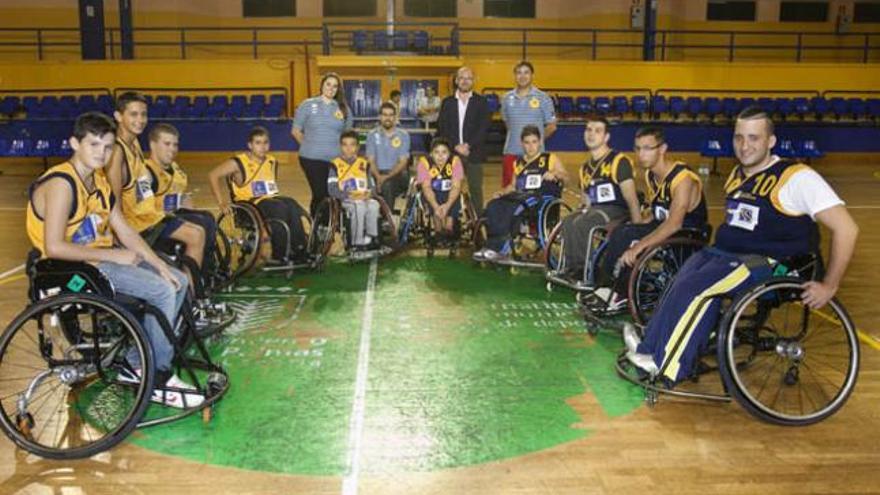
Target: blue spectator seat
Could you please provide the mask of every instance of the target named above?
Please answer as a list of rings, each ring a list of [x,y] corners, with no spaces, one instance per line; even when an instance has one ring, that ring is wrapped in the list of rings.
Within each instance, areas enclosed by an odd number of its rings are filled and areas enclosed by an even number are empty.
[[[218,95],[213,97],[211,103],[206,110],[205,117],[213,119],[216,119],[225,117],[229,104],[227,96],[223,95]]]
[[[569,118],[573,116],[575,112],[575,108],[574,101],[573,97],[569,96],[557,96],[557,110],[561,117],[565,118]]]
[[[849,113],[854,120],[860,120],[866,117],[867,111],[866,102],[861,98],[848,98],[847,103],[849,107]]]
[[[594,106],[596,112],[603,114],[608,114],[611,110],[611,101],[608,97],[604,96],[594,98]]]
[[[109,95],[103,94],[98,96],[97,101],[97,106],[99,111],[112,116],[114,109],[114,99]]]
[[[776,98],[774,101],[776,112],[783,120],[787,119],[793,116],[795,107],[792,99],[788,98]]]
[[[809,139],[797,142],[796,151],[797,156],[804,159],[809,164],[814,159],[822,158],[825,154],[818,147],[815,141],[816,140]]]
[[[393,35],[393,49],[396,51],[405,51],[409,49],[409,31],[403,31],[397,30]]]
[[[272,94],[269,98],[269,102],[264,111],[264,116],[272,118],[282,117],[285,114],[286,102],[284,95],[280,94]]]
[[[85,112],[94,111],[98,109],[98,105],[96,99],[94,95],[81,95],[77,101],[77,115]]]
[[[247,102],[247,98],[243,95],[236,95],[231,98],[229,106],[226,113],[226,116],[232,118],[239,118],[243,116]]]
[[[822,97],[813,97],[811,101],[811,105],[817,119],[822,119],[829,112],[830,108],[829,101]]]
[[[663,114],[667,113],[669,110],[669,104],[666,97],[657,95],[652,98],[652,110],[653,118],[657,119]]]
[[[181,118],[186,117],[190,104],[190,97],[181,95],[175,97],[171,106],[169,109],[167,116],[171,118]]]
[[[185,113],[185,117],[198,119],[204,117],[207,111],[209,104],[209,100],[207,96],[196,96],[193,100],[192,105],[188,107],[187,111]]]
[[[629,112],[629,102],[626,96],[614,96],[612,99],[612,108],[613,112],[618,114],[623,115]]]
[[[803,120],[807,114],[812,111],[812,106],[810,100],[804,97],[795,97],[792,101],[794,108],[794,114],[798,116]]]
[[[867,100],[866,105],[867,116],[872,120],[877,121],[880,117],[880,99],[876,98],[872,98]]]
[[[732,97],[726,97],[722,99],[722,106],[724,115],[728,118],[731,119],[735,117],[739,111],[739,102],[736,98]]]
[[[676,119],[680,116],[685,113],[686,109],[686,102],[684,98],[680,96],[671,96],[669,99],[669,112],[674,119]]]
[[[721,100],[717,97],[706,97],[703,101],[704,110],[709,119],[712,120],[723,112],[723,108]]]
[[[591,98],[587,96],[578,96],[575,101],[575,105],[579,114],[586,115],[592,112],[593,108],[593,104]]]
[[[360,53],[367,49],[367,32],[363,30],[355,30],[352,34],[352,48],[355,52]]]
[[[686,112],[691,118],[696,119],[703,111],[703,100],[699,97],[692,96],[686,99]]]
[[[849,112],[849,106],[847,100],[841,97],[832,97],[828,102],[831,110],[836,120],[840,120],[842,117],[846,116]]]
[[[20,103],[20,99],[16,96],[5,96],[0,103],[0,113],[7,114],[11,114]]]
[[[427,52],[429,47],[429,36],[427,32],[422,30],[418,30],[413,32],[412,41],[412,46],[415,51],[420,52]]]
[[[373,46],[374,50],[381,51],[387,51],[390,45],[388,36],[386,32],[381,30],[373,31]]]
[[[631,105],[632,111],[636,114],[639,119],[642,119],[645,114],[648,113],[650,107],[647,96],[637,95],[632,97],[631,101]]]
[[[773,154],[774,153],[782,158],[795,158],[798,154],[791,139],[784,138],[780,138],[777,143],[773,150]]]

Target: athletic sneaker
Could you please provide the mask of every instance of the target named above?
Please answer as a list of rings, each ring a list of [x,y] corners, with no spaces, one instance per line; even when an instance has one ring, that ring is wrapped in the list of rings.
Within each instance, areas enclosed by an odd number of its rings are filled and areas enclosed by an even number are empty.
[[[600,287],[593,292],[593,295],[606,303],[605,311],[611,313],[621,311],[625,309],[628,303],[628,298],[622,298],[615,293],[608,287]]]
[[[636,328],[633,324],[629,322],[625,322],[623,326],[623,337],[626,348],[629,353],[636,354],[638,345],[641,343],[641,339],[639,336]]]
[[[658,367],[654,361],[653,356],[649,354],[627,353],[626,357],[635,366],[653,376],[657,375]]]
[[[204,395],[198,392],[196,387],[185,382],[175,375],[171,375],[164,387],[194,391],[194,393],[184,393],[173,390],[168,390],[157,388],[154,389],[151,399],[152,402],[179,409],[187,409],[197,407],[204,403],[205,399]]]
[[[502,259],[503,255],[489,248],[485,248],[481,250],[474,253],[473,258],[478,261],[492,261]]]

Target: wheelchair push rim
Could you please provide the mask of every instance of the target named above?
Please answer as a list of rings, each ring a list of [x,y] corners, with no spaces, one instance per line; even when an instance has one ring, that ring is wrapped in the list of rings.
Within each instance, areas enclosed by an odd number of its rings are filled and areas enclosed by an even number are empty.
[[[60,295],[32,304],[12,322],[0,338],[0,425],[9,438],[24,450],[46,458],[59,459],[85,458],[111,448],[126,438],[137,425],[148,405],[154,379],[152,353],[141,328],[127,311],[103,296],[81,293]],[[122,376],[135,377],[130,361],[137,359],[144,372],[141,377],[123,381]]]
[[[853,323],[840,303],[833,298],[823,310],[811,310],[800,302],[803,280],[786,277],[765,282],[739,296],[724,317],[719,335],[718,358],[721,374],[728,391],[748,412],[762,420],[781,425],[800,426],[813,424],[823,420],[839,410],[851,394],[857,378],[860,356],[858,339]]]

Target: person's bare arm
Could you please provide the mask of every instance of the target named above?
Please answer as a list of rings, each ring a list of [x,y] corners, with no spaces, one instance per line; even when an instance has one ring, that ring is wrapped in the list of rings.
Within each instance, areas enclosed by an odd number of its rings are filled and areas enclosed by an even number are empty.
[[[301,145],[304,140],[304,135],[303,130],[297,127],[292,127],[291,132],[292,137],[297,141],[297,143]]]
[[[115,142],[109,163],[106,168],[107,176],[111,186],[112,191],[117,200],[121,200],[123,185],[128,178],[127,176],[129,172],[126,167],[124,150],[120,144]]]
[[[620,260],[628,266],[633,266],[639,255],[647,249],[663,242],[681,229],[695,190],[699,187],[692,178],[688,177],[681,181],[671,192],[672,198],[667,218],[650,233],[638,241],[623,253]]]
[[[822,308],[835,295],[853,254],[859,231],[858,227],[846,209],[843,205],[837,205],[815,214],[816,221],[831,231],[831,246],[828,264],[823,280],[806,282],[803,286],[805,290],[802,295],[802,301],[810,308]]]
[[[543,133],[543,138],[545,141],[551,137],[555,133],[557,129],[557,124],[555,121],[549,123],[545,125]]]
[[[630,217],[630,221],[633,223],[642,223],[640,207],[635,181],[631,179],[627,179],[620,183],[620,187],[629,211]]]
[[[226,187],[224,183],[225,179],[231,176],[233,180],[239,183],[244,179],[240,176],[240,172],[236,161],[232,159],[228,159],[210,171],[208,178],[212,193],[220,209],[221,213],[228,214],[231,212],[230,205],[230,200],[227,194],[223,194]]]

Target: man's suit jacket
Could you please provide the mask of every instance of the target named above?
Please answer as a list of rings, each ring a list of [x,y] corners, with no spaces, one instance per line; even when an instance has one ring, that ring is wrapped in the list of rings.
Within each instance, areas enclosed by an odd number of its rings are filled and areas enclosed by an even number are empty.
[[[473,93],[468,103],[463,125],[463,140],[470,145],[471,154],[469,160],[478,163],[484,161],[486,153],[485,146],[486,136],[491,122],[491,118],[485,98],[477,93]],[[444,98],[441,103],[438,120],[437,136],[447,139],[454,148],[459,143],[459,118],[458,101],[454,94]]]

